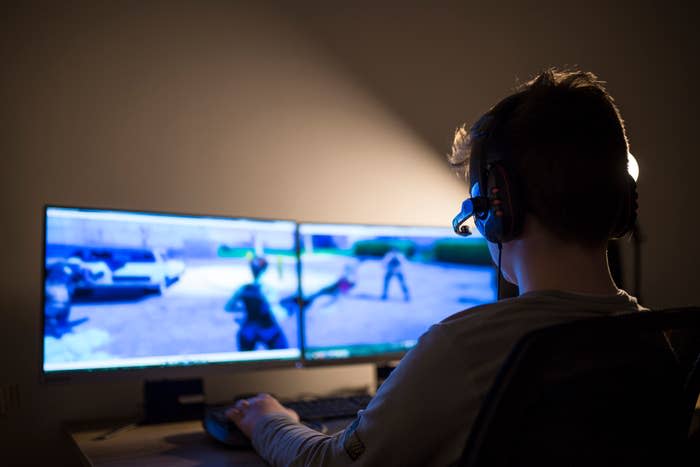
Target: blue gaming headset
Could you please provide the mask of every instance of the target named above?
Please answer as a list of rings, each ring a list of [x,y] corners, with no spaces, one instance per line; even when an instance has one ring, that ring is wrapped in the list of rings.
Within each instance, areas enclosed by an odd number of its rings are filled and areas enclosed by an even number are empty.
[[[471,149],[469,168],[470,198],[463,201],[460,213],[452,219],[453,229],[458,235],[467,236],[471,234],[466,222],[473,215],[476,228],[488,241],[499,245],[517,238],[522,232],[524,217],[523,201],[519,177],[513,176],[514,171],[508,156],[509,152],[500,135],[499,122],[505,121],[518,105],[523,94],[519,93],[508,97],[479,119],[470,129]],[[629,189],[624,190],[624,199],[620,200],[619,213],[610,238],[619,238],[633,230],[637,215],[637,196],[636,181],[627,173],[626,180]]]
[[[519,102],[520,93],[507,98],[479,119],[470,129],[471,150],[469,168],[470,197],[463,202],[461,211],[453,220],[453,227],[456,233],[463,236],[471,234],[465,222],[472,216],[478,230],[489,242],[501,244],[516,238],[522,231],[523,221],[523,210],[520,204],[522,199],[517,178],[511,176],[512,170],[507,156],[508,150],[502,143],[502,139],[498,138],[499,126],[496,122],[505,120],[501,116],[505,117],[512,112]]]

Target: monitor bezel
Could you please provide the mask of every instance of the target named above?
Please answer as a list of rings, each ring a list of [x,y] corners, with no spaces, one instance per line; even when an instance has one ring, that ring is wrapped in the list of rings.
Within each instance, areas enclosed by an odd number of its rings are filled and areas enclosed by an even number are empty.
[[[301,366],[306,367],[317,367],[365,363],[373,363],[379,366],[392,364],[400,360],[411,348],[403,351],[379,353],[372,355],[314,359],[307,358],[305,318],[305,311],[300,307],[299,315],[302,347],[301,358]],[[357,227],[382,228],[433,229],[443,229],[453,232],[451,224],[442,225],[390,224],[378,224],[343,222],[333,222],[319,221],[315,222],[305,221],[298,221],[297,229],[298,266],[300,270],[299,290],[298,297],[302,297],[303,291],[302,283],[303,267],[301,252],[301,230],[305,225],[320,226],[326,225],[331,226],[347,226],[353,228]],[[497,275],[498,273],[496,265],[492,264],[491,267]],[[479,234],[478,237],[486,239]]]
[[[269,369],[282,369],[299,367],[302,359],[303,351],[301,336],[301,316],[297,313],[297,339],[299,352],[298,357],[279,359],[270,359],[196,363],[190,364],[155,365],[89,369],[46,371],[44,367],[45,359],[45,305],[46,295],[44,291],[48,219],[48,210],[53,208],[104,212],[108,211],[125,213],[230,220],[244,220],[258,222],[287,222],[293,225],[294,247],[297,265],[297,301],[301,289],[299,275],[299,251],[298,222],[291,219],[269,218],[246,216],[234,216],[203,214],[196,214],[170,211],[138,210],[123,208],[66,205],[57,203],[45,203],[42,208],[42,239],[39,275],[41,303],[38,337],[39,341],[39,379],[42,383],[61,382],[75,382],[100,380],[184,378],[189,377],[202,377],[208,374],[220,375],[227,372],[250,371]]]

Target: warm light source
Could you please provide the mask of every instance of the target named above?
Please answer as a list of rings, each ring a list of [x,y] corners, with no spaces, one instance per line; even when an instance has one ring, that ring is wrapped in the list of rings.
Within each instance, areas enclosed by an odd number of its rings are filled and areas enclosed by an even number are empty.
[[[639,165],[636,159],[632,154],[628,152],[628,171],[629,173],[635,181],[636,182],[638,178],[639,174]]]

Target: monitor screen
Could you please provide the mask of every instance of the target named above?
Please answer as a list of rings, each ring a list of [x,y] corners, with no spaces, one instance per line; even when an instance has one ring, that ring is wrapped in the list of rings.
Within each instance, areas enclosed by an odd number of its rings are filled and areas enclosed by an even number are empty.
[[[461,310],[496,299],[497,276],[490,257],[485,239],[477,234],[470,237],[457,237],[450,228],[299,224],[301,260],[304,358],[308,360],[365,358],[378,359],[394,354],[399,355],[415,345],[419,336],[433,324]]]
[[[288,221],[272,221],[56,207],[47,207],[45,213],[43,370],[48,373],[196,364],[288,360],[300,359],[297,306],[298,276],[296,249],[296,223]]]

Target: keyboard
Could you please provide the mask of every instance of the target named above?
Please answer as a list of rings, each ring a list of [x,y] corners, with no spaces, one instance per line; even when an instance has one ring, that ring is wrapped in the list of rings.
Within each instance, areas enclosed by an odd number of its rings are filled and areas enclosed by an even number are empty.
[[[294,410],[299,414],[301,421],[310,427],[318,431],[325,432],[327,428],[320,422],[327,420],[355,417],[358,411],[366,408],[372,397],[368,395],[357,395],[353,396],[318,398],[284,402],[283,405]],[[204,418],[202,422],[206,432],[215,439],[231,447],[239,449],[251,449],[251,442],[238,428],[235,423],[227,418],[225,412],[233,403],[207,407]]]
[[[320,421],[325,420],[355,417],[358,411],[366,408],[371,399],[371,395],[361,395],[357,396],[335,397],[312,399],[287,402],[282,404],[296,411],[302,421]]]

